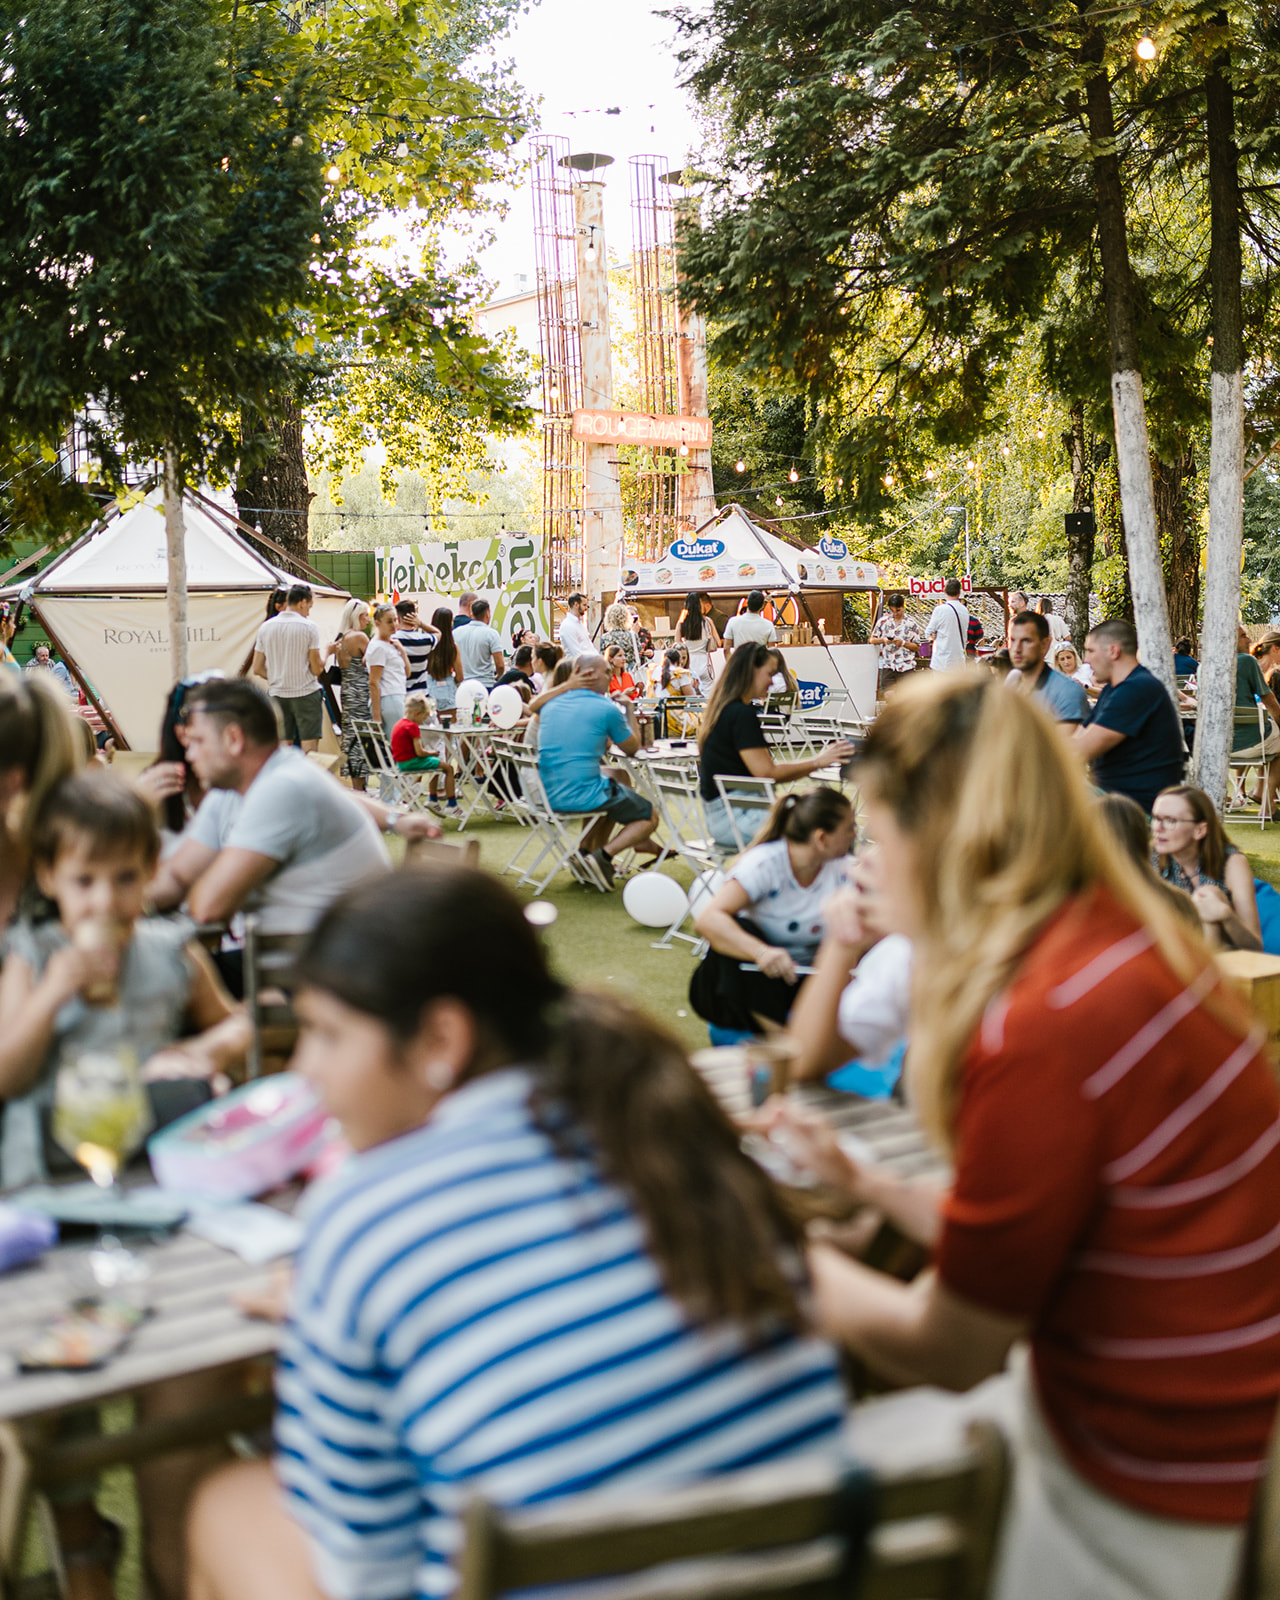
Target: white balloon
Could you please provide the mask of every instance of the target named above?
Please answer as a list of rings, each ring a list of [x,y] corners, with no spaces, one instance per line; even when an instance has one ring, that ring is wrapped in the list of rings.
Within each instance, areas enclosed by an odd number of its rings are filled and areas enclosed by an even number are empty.
[[[653,928],[668,928],[683,916],[688,904],[688,898],[684,890],[676,881],[657,870],[650,870],[627,879],[623,892],[623,904],[629,915],[641,925]]]
[[[688,897],[689,912],[694,916],[712,900],[726,880],[724,873],[718,869],[707,869],[697,876],[691,886]]]
[[[478,680],[466,679],[458,687],[455,699],[455,706],[460,718],[468,721],[473,717],[475,704],[479,703],[482,714],[486,708],[489,691],[485,685]]]
[[[508,729],[515,726],[523,713],[524,707],[523,699],[514,685],[509,684],[499,686],[490,692],[488,698],[488,711],[491,722],[500,729]]]

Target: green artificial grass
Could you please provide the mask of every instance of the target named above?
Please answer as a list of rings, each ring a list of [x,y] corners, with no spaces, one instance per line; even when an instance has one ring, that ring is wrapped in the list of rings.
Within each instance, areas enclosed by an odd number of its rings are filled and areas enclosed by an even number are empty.
[[[1257,823],[1242,822],[1227,822],[1226,829],[1229,838],[1247,857],[1253,869],[1255,876],[1280,888],[1280,823],[1259,827]]]
[[[559,917],[544,933],[555,972],[569,984],[622,991],[677,1035],[689,1049],[708,1045],[707,1026],[689,1009],[687,991],[693,965],[691,944],[678,939],[665,951],[651,948],[665,930],[645,928],[634,922],[623,907],[622,884],[606,895],[580,885],[562,870],[541,898],[555,906]],[[462,837],[479,841],[482,866],[498,874],[516,851],[526,830],[517,824],[475,819]],[[662,870],[687,889],[694,878],[689,868],[673,859],[664,863]],[[446,838],[460,837],[446,825]],[[528,891],[519,891],[525,901],[534,898]],[[504,880],[514,887],[517,873]]]

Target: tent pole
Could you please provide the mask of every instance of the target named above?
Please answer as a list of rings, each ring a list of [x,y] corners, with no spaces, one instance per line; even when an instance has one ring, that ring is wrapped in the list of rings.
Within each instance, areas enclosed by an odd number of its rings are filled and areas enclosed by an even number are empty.
[[[166,449],[164,457],[164,506],[168,567],[167,595],[171,653],[171,676],[174,683],[183,679],[189,674],[188,597],[182,494],[176,451],[171,446]]]
[[[66,649],[45,615],[33,602],[30,607],[61,657],[115,742],[118,750],[129,750],[131,747],[120,731],[114,720],[104,707],[80,669]]]

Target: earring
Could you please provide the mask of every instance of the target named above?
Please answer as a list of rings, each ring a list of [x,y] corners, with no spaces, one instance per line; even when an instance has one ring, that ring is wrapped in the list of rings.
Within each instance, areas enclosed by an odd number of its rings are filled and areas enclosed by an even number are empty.
[[[453,1069],[447,1062],[437,1061],[427,1067],[425,1075],[428,1085],[434,1089],[444,1091],[452,1087],[455,1075]]]

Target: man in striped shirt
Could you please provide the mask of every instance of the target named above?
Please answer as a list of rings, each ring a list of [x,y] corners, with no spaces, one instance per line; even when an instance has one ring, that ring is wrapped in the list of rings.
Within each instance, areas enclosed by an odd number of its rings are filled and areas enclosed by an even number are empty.
[[[437,634],[424,628],[417,612],[416,603],[409,600],[400,600],[395,607],[399,623],[393,637],[402,645],[408,662],[407,693],[428,692],[427,677],[427,661],[437,641]]]
[[[322,731],[323,697],[318,682],[323,669],[318,628],[308,619],[313,603],[313,592],[307,584],[297,584],[289,589],[285,608],[261,625],[255,643],[252,671],[255,676],[266,678],[285,742],[299,746],[305,753],[317,750]]]

